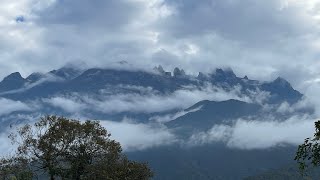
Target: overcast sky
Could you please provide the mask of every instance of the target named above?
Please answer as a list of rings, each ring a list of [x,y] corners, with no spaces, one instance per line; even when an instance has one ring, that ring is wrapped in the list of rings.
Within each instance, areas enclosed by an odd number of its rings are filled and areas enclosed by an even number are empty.
[[[0,0],[0,79],[11,72],[20,71],[24,77],[35,71],[47,71],[61,66],[71,61],[76,62],[84,62],[91,66],[107,66],[117,61],[125,60],[138,67],[149,68],[161,63],[167,70],[179,65],[191,74],[200,71],[208,72],[217,67],[230,67],[240,76],[248,75],[252,79],[270,80],[280,75],[292,82],[295,87],[302,91],[307,91],[308,87],[315,82],[320,80],[320,64],[319,59],[320,51],[320,0],[95,0]]]
[[[185,69],[186,73],[209,72],[218,67],[231,67],[239,77],[247,75],[250,79],[271,80],[281,76],[288,80],[294,87],[307,95],[307,100],[316,107],[316,116],[320,116],[320,0],[0,0],[0,79],[13,72],[19,71],[24,77],[35,71],[46,72],[60,67],[70,62],[101,67],[111,67],[115,62],[126,61],[138,68],[150,68],[161,64],[165,69],[170,70],[177,66]],[[193,136],[195,140],[205,143],[216,141],[224,141],[228,146],[246,149],[271,147],[277,144],[285,143],[298,144],[313,131],[313,117],[292,117],[281,123],[271,120],[261,121],[238,120],[235,126],[217,125],[207,132],[202,132]],[[145,111],[146,107],[150,107],[147,112],[155,112],[170,108],[190,105],[202,99],[228,99],[229,97],[223,92],[213,94],[209,91],[178,91],[167,97],[157,96],[151,93],[146,96],[134,96],[129,104],[122,104],[131,97],[118,96],[104,100],[110,104],[89,99],[82,104],[81,98],[54,97],[42,101],[57,107],[64,107],[67,112],[76,114],[90,106],[99,110],[100,107],[113,106],[119,112],[130,109],[138,112]],[[158,145],[154,139],[160,139],[160,142],[175,142],[175,137],[165,129],[142,124],[104,122],[111,128],[111,132],[128,148],[145,147],[143,142],[152,146]],[[18,110],[37,111],[36,103],[23,103],[0,98],[0,104],[6,104],[7,108],[0,112],[1,116]],[[253,135],[261,132],[274,134],[275,138]],[[123,128],[134,133],[131,137],[122,135]],[[101,106],[91,106],[90,101]],[[7,137],[0,133],[0,140]],[[238,94],[232,91],[232,98]],[[146,134],[154,134],[147,138]],[[141,101],[142,97],[149,100]]]

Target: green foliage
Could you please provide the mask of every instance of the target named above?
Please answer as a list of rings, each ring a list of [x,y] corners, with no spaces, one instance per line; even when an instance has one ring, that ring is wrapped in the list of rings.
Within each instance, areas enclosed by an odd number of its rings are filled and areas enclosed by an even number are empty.
[[[20,128],[16,134],[11,134],[10,137],[14,143],[18,144],[16,156],[12,158],[4,158],[1,162],[1,171],[4,175],[0,176],[6,179],[13,177],[18,179],[22,179],[20,174],[12,173],[17,169],[22,173],[30,172],[27,177],[35,177],[39,172],[46,173],[52,179],[73,179],[77,180],[84,179],[111,179],[115,180],[119,179],[136,180],[151,179],[152,173],[147,164],[130,161],[122,154],[122,150],[119,143],[110,139],[110,135],[105,128],[100,125],[98,121],[87,121],[83,123],[79,121],[55,116],[46,116],[32,126],[26,125]],[[28,169],[28,171],[22,171],[22,169]]]
[[[17,157],[12,157],[10,158],[4,158],[0,159],[0,179],[17,180],[15,179],[23,180],[27,180],[32,179],[33,175],[34,175],[28,164],[28,161],[25,159]]]
[[[316,121],[318,122],[315,122],[315,131],[316,131],[313,138],[306,138],[303,144],[299,145],[298,150],[297,149],[295,160],[298,162],[299,168],[302,174],[305,175],[309,166],[311,165],[314,167],[316,167],[320,165],[320,146],[319,142],[320,136],[320,121]]]

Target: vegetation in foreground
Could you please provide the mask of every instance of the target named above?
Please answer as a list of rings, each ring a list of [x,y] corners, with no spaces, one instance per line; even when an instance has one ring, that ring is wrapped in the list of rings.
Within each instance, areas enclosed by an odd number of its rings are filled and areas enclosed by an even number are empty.
[[[320,138],[320,121],[316,121],[318,122],[315,122],[315,132],[313,137],[311,138],[306,138],[303,144],[299,145],[296,155],[295,159],[298,163],[299,164],[299,168],[303,174],[306,174],[308,169],[310,166],[317,167],[320,165],[320,146],[319,142]]]
[[[36,178],[40,176],[50,178],[51,180],[58,179],[75,179],[73,180],[88,179],[133,180],[145,180],[150,179],[153,175],[147,164],[128,160],[126,156],[122,154],[122,150],[119,143],[110,139],[110,135],[105,128],[100,125],[98,121],[91,121],[81,122],[77,120],[69,119],[63,117],[51,116],[45,116],[33,125],[26,125],[18,129],[17,133],[12,134],[8,137],[11,138],[12,142],[18,145],[16,153],[11,157],[5,157],[0,160],[0,179],[15,179],[24,180]]]

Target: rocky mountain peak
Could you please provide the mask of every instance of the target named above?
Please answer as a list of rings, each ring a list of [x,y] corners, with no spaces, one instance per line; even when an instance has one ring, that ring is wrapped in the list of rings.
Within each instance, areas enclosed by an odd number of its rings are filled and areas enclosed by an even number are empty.
[[[165,71],[161,65],[157,66],[152,69],[157,73],[159,73],[159,74],[164,76],[171,77],[172,76],[171,72],[169,72]]]
[[[283,87],[291,87],[291,85],[288,81],[281,77],[279,77],[272,82],[272,83],[278,85],[282,86]]]
[[[45,75],[41,73],[37,72],[31,74],[25,79],[30,82],[35,82],[43,78]]]
[[[155,67],[152,69],[156,72],[160,73],[161,74],[165,74],[165,72],[162,66],[160,65]]]
[[[220,68],[216,69],[216,70],[214,75],[220,77],[235,78],[236,76],[231,68],[226,69],[224,70]]]
[[[2,82],[0,82],[0,92],[8,91],[11,90],[18,89],[24,86],[24,85],[26,81],[21,75],[19,72],[15,72],[4,78]]]
[[[178,69],[180,68],[176,67],[173,72],[174,77],[185,77],[186,75],[185,71],[182,69]]]
[[[49,72],[49,73],[64,79],[68,80],[72,79],[76,77],[82,73],[82,70],[79,69],[75,67],[71,66],[66,66],[64,67],[63,67],[57,70],[53,70]]]
[[[24,79],[19,72],[15,72],[11,74],[4,78],[3,81],[23,81]]]

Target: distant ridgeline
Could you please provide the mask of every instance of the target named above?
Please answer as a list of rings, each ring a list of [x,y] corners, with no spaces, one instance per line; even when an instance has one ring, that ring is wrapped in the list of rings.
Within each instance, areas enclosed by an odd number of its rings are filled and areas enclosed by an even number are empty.
[[[313,115],[313,107],[306,107],[294,106],[304,98],[302,94],[296,90],[284,79],[280,77],[270,82],[264,82],[252,80],[247,77],[237,77],[231,69],[217,69],[209,74],[200,72],[197,76],[187,75],[183,69],[176,68],[171,72],[166,71],[160,66],[148,71],[134,70],[127,68],[114,69],[102,68],[93,68],[82,70],[72,66],[67,66],[60,69],[51,71],[47,73],[33,73],[24,79],[18,72],[10,74],[0,82],[0,104],[9,105],[6,112],[0,112],[0,133],[11,124],[20,123],[45,114],[52,114],[93,119],[111,120],[119,122],[128,117],[134,123],[159,124],[175,136],[178,142],[185,144],[198,133],[210,131],[213,126],[218,125],[232,126],[238,119],[257,119],[272,118],[278,121],[285,120],[295,115]],[[214,144],[206,144],[199,146],[186,148],[178,143],[173,145],[159,146],[139,151],[127,152],[130,158],[149,162],[155,173],[155,179],[240,179],[258,174],[293,163],[295,147],[291,146],[276,147],[266,150],[242,150],[226,147],[222,140]],[[291,106],[300,108],[289,109]],[[218,94],[223,94],[222,98]]]
[[[26,78],[21,77],[20,73],[16,72],[11,74],[3,79],[0,83],[0,96],[13,99],[22,100],[28,100],[41,97],[51,97],[72,92],[85,93],[96,93],[100,90],[113,85],[116,88],[113,93],[123,92],[123,86],[127,85],[130,86],[148,87],[160,93],[170,93],[188,86],[202,87],[208,83],[226,90],[231,90],[238,86],[241,87],[241,91],[243,95],[258,90],[270,93],[271,97],[268,103],[280,103],[285,101],[289,103],[294,103],[301,99],[302,94],[292,88],[289,82],[280,77],[270,82],[262,82],[255,80],[251,80],[246,76],[242,78],[236,76],[231,69],[218,69],[214,72],[207,74],[199,72],[198,76],[187,75],[183,69],[175,68],[173,73],[164,71],[163,67],[159,66],[152,69],[154,71],[105,69],[94,68],[85,70],[80,70],[75,67],[64,67],[60,69],[51,71],[47,73],[33,73]],[[118,86],[121,85],[122,89]]]

